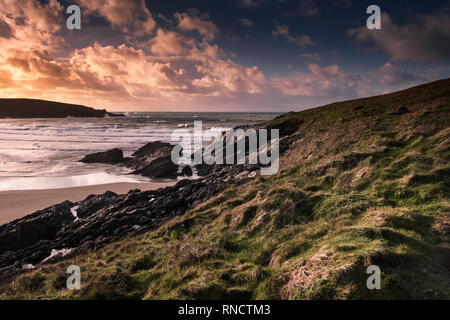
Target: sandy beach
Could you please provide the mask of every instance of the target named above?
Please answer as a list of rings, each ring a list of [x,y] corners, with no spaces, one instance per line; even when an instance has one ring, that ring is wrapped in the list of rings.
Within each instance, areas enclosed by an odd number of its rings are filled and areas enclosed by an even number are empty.
[[[73,202],[82,200],[91,194],[102,194],[109,190],[119,194],[127,193],[131,189],[139,189],[143,191],[156,189],[168,186],[173,185],[177,182],[152,182],[150,183],[118,183],[67,188],[56,189],[34,190],[6,191],[0,193],[0,225],[4,224],[50,206],[68,200]]]

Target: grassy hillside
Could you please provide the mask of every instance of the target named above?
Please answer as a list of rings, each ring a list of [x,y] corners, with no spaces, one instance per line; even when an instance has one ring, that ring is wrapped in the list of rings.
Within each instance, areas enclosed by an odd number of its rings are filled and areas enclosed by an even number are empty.
[[[293,134],[294,143],[282,157],[280,174],[270,177],[258,177],[246,184],[226,191],[184,215],[171,220],[156,230],[138,237],[111,244],[101,250],[43,267],[2,286],[0,290],[0,298],[63,298],[214,299],[218,298],[285,299],[387,299],[417,298],[421,299],[450,298],[450,202],[450,80],[444,80],[388,95],[338,103],[277,118],[267,125]],[[82,272],[82,289],[78,291],[65,290],[66,268],[71,264],[80,265]],[[382,270],[382,289],[373,291],[366,289],[366,267],[377,264]]]

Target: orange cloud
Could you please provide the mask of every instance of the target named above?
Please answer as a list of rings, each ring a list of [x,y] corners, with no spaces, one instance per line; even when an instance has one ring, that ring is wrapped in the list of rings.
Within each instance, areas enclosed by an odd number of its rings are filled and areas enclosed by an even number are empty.
[[[219,31],[217,27],[214,23],[191,16],[186,13],[176,13],[174,14],[178,22],[178,29],[185,31],[190,31],[195,30],[197,31],[208,40],[212,40]]]
[[[159,55],[179,55],[188,53],[191,48],[193,47],[194,43],[193,39],[190,40],[182,36],[175,32],[167,31],[162,30],[164,29],[158,29],[157,34],[150,42],[152,52]]]

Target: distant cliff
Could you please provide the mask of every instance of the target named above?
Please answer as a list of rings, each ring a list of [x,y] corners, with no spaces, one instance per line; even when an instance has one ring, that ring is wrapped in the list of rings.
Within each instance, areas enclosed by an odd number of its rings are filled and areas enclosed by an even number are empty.
[[[49,101],[29,99],[0,99],[0,118],[55,118],[78,117],[94,117],[117,116],[117,115],[110,113],[105,110],[99,110],[84,106]]]

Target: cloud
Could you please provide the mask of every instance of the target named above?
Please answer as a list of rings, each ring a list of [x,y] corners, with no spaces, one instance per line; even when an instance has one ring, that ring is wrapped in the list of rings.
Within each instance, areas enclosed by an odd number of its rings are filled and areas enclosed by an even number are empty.
[[[327,8],[333,6],[339,8],[351,8],[351,0],[300,0],[297,9],[293,11],[284,11],[284,15],[288,16],[292,16],[299,15],[306,17],[316,17],[320,15],[322,8]]]
[[[162,30],[164,29],[158,29],[156,37],[150,40],[151,50],[154,53],[160,55],[177,55],[184,54],[188,53],[189,49],[193,46],[194,42],[192,39],[190,40],[182,36],[175,32],[167,31]]]
[[[377,70],[371,80],[381,85],[397,85],[406,83],[410,83],[420,81],[426,81],[426,78],[422,76],[418,76],[412,73],[400,70],[394,65],[390,63],[386,63],[385,65],[381,67],[378,71]]]
[[[450,17],[448,10],[444,10],[439,13],[434,15],[417,15],[418,23],[410,23],[403,26],[396,26],[388,14],[382,14],[381,30],[369,30],[365,27],[349,30],[348,34],[361,42],[373,41],[381,50],[391,57],[393,61],[415,61],[422,62],[444,60],[449,60],[450,54]]]
[[[147,8],[144,0],[77,0],[77,3],[88,11],[88,14],[96,14],[102,16],[114,26],[119,28],[123,31],[129,33],[133,33],[138,36],[145,35],[151,33],[155,26],[155,22],[150,12]]]
[[[44,4],[34,0],[4,0],[0,8],[0,47],[4,50],[10,47],[16,47],[29,48],[33,46],[44,46],[48,48],[55,48],[61,45],[66,41],[60,36],[56,35],[64,23],[62,14],[63,8],[59,2],[55,0],[51,0]]]
[[[197,17],[194,17],[186,13],[174,13],[175,17],[178,21],[178,29],[185,31],[191,31],[195,30],[197,31],[208,40],[212,40],[219,31],[216,25],[212,22],[201,19]]]
[[[139,107],[178,108],[183,106],[213,108],[222,107],[270,109],[275,105],[284,107],[306,103],[312,106],[340,99],[345,99],[383,93],[430,80],[400,69],[393,63],[387,63],[374,71],[366,73],[351,72],[336,64],[328,65],[319,65],[320,57],[326,57],[328,53],[305,53],[301,56],[308,60],[307,70],[283,76],[268,76],[258,66],[237,64],[218,44],[211,43],[219,32],[218,27],[206,15],[194,10],[175,14],[173,20],[164,22],[164,26],[155,26],[151,15],[143,1],[104,1],[86,2],[88,15],[103,16],[102,24],[112,25],[119,41],[96,41],[91,32],[82,35],[86,37],[83,46],[75,47],[65,33],[63,8],[56,0],[45,2],[26,0],[13,1],[5,0],[8,5],[0,8],[0,95],[4,97],[20,97],[39,98],[85,104],[97,107],[123,109],[129,107],[134,109]],[[272,36],[303,46],[313,44],[309,36],[293,36],[286,25],[276,26]],[[183,31],[197,31],[201,36],[191,34]],[[147,26],[139,30],[141,22]],[[117,13],[123,9],[123,16]],[[437,25],[442,25],[437,18]]]
[[[273,87],[278,88],[284,95],[300,97],[320,97],[328,99],[329,101],[377,95],[390,92],[421,83],[430,79],[412,74],[401,70],[389,63],[386,64],[377,70],[369,73],[361,74],[347,72],[337,65],[323,66],[311,62],[308,66],[309,72],[298,72],[289,77],[275,78],[271,80]]]
[[[245,18],[243,18],[239,20],[240,24],[244,27],[250,27],[248,28],[254,27],[254,26],[253,22],[249,19]]]
[[[4,70],[0,69],[0,88],[6,88],[13,87],[14,85],[14,81],[13,81],[11,72],[7,70]]]
[[[7,23],[1,19],[0,20],[0,38],[9,38],[13,36],[12,30],[8,23]]]
[[[310,37],[311,36],[306,35],[300,36],[292,36],[287,25],[278,25],[272,33],[275,38],[285,38],[290,42],[300,46],[312,45],[313,43]]]
[[[298,14],[299,13],[304,16],[309,17],[317,16],[320,13],[318,5],[316,0],[301,0],[300,3],[298,10]]]

